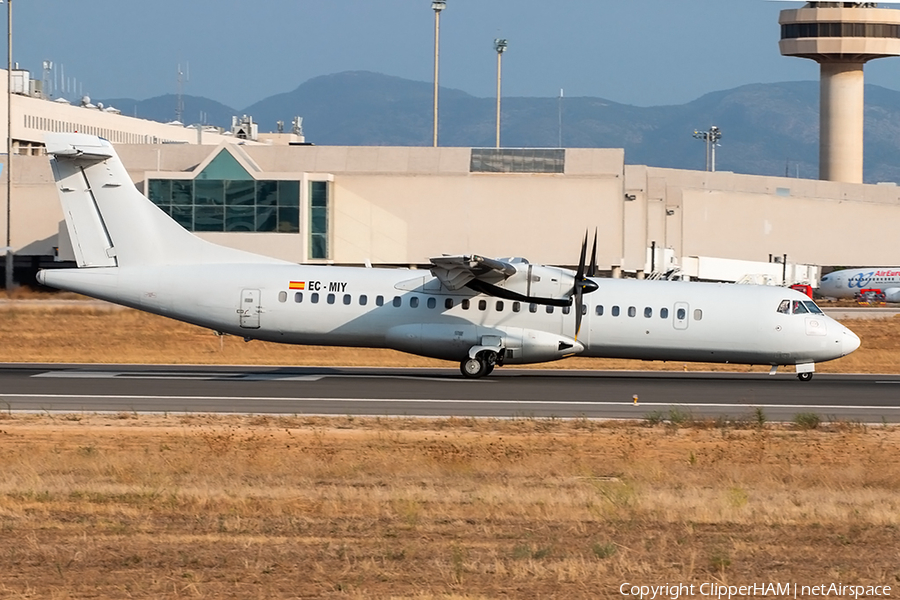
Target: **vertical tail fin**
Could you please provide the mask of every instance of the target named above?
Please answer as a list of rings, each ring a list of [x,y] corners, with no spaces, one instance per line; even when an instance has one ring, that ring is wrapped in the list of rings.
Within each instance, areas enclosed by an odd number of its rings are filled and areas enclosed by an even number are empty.
[[[68,230],[79,267],[104,267],[179,264],[198,264],[264,262],[283,263],[278,260],[220,246],[202,240],[184,229],[138,191],[110,143],[104,139],[83,134],[46,134],[46,143]]]

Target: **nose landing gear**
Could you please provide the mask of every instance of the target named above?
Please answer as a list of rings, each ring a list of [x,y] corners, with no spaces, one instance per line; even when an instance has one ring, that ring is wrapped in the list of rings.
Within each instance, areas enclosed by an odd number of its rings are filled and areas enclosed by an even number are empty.
[[[815,364],[811,362],[809,363],[797,363],[796,368],[797,375],[799,380],[805,382],[811,381],[815,370]]]

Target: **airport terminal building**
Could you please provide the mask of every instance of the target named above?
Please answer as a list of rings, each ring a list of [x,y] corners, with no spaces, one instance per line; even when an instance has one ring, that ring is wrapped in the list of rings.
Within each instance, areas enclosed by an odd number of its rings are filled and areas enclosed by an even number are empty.
[[[817,282],[818,266],[896,263],[896,224],[900,222],[900,188],[894,185],[872,185],[669,169],[627,164],[623,149],[565,148],[336,147],[305,144],[298,135],[241,135],[152,122],[85,106],[58,103],[24,94],[13,94],[13,157],[3,159],[4,177],[12,168],[11,235],[18,281],[27,283],[37,268],[73,258],[48,159],[43,150],[44,131],[74,131],[97,134],[112,141],[137,187],[185,228],[217,243],[301,263],[397,265],[424,265],[432,255],[465,253],[522,257],[544,264],[575,265],[584,232],[597,230],[599,267],[613,276],[645,276],[677,269],[690,278],[729,281],[758,278],[774,283]],[[5,91],[0,84],[0,109],[5,110]],[[2,210],[0,227],[6,228],[6,210]],[[6,208],[5,185],[0,191]]]

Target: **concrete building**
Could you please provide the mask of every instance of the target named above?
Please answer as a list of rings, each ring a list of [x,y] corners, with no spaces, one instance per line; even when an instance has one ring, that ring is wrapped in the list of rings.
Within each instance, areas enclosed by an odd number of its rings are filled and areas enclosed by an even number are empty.
[[[12,156],[13,187],[11,231],[18,281],[28,283],[38,268],[73,259],[48,159],[43,154],[43,130],[93,132],[113,140],[136,185],[180,224],[211,241],[297,262],[338,264],[425,265],[429,257],[445,253],[477,253],[492,256],[523,256],[534,262],[574,266],[585,230],[597,230],[599,268],[614,276],[644,276],[677,268],[691,278],[728,281],[745,280],[777,283],[816,282],[819,265],[887,264],[900,261],[896,247],[896,223],[900,222],[899,187],[678,170],[626,164],[622,149],[554,149],[402,147],[334,147],[303,145],[299,132],[271,135],[266,143],[254,143],[218,133],[197,137],[197,131],[24,96],[14,96],[13,138],[19,153]],[[0,228],[7,226],[1,211]]]
[[[497,149],[396,147],[242,146],[225,142],[217,146],[179,145],[117,145],[117,149],[137,186],[177,221],[211,241],[297,262],[340,264],[421,265],[440,253],[478,253],[493,256],[524,256],[538,263],[574,265],[584,231],[597,229],[599,268],[616,275],[642,276],[675,268],[700,279],[733,280],[752,275],[767,276],[774,283],[815,280],[817,272],[801,265],[883,264],[896,255],[895,225],[900,217],[900,187],[882,186],[665,169],[625,164],[621,149]],[[13,211],[14,245],[26,268],[38,265],[23,256],[71,258],[59,204],[46,157],[17,156]],[[770,261],[787,254],[790,269]]]
[[[160,161],[165,150],[171,146],[236,144],[287,145],[304,143],[300,118],[295,119],[291,132],[259,134],[250,116],[236,117],[231,130],[227,131],[212,127],[186,127],[178,123],[164,123],[123,115],[113,107],[93,104],[86,96],[74,104],[60,98],[52,100],[42,96],[40,82],[32,80],[28,71],[14,70],[12,74],[12,118],[9,130],[12,146],[12,157],[2,156],[3,178],[2,192],[3,209],[0,213],[0,230],[5,232],[7,223],[6,177],[12,172],[13,188],[11,207],[11,245],[16,255],[16,268],[31,274],[41,265],[58,257],[58,226],[53,223],[60,214],[55,195],[46,193],[52,188],[52,179],[44,152],[44,134],[48,132],[78,132],[101,136],[117,144],[153,148]],[[7,70],[0,68],[0,114],[8,114]],[[4,117],[0,122],[0,136],[7,137],[7,121]]]

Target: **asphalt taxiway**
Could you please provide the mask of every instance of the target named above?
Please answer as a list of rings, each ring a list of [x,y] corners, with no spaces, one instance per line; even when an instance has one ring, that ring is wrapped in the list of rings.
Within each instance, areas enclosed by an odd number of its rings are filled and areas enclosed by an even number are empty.
[[[224,413],[460,417],[643,418],[651,412],[667,413],[676,407],[697,417],[747,417],[760,407],[769,420],[790,420],[798,413],[815,412],[825,419],[840,419],[873,423],[900,422],[900,376],[816,374],[811,382],[800,382],[794,374],[649,372],[499,369],[491,376],[480,380],[466,380],[454,369],[335,368],[319,367],[231,367],[136,365],[62,365],[0,364],[0,411]]]

